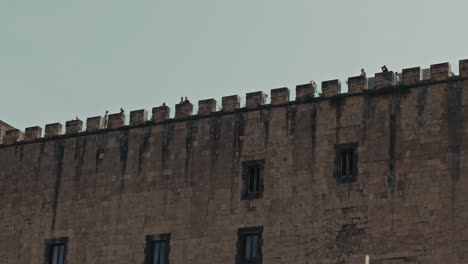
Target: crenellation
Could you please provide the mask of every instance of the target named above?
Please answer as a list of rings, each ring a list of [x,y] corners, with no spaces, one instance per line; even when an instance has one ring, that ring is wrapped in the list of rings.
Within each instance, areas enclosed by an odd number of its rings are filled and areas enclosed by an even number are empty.
[[[451,75],[451,66],[447,61],[446,63],[432,64],[430,67],[430,76],[431,80],[444,80],[448,79]]]
[[[53,123],[51,124],[46,124],[45,129],[45,138],[48,138],[57,136],[62,135],[62,124],[58,123]]]
[[[251,109],[256,108],[265,104],[267,95],[262,91],[257,91],[259,92],[255,92],[247,93],[246,96],[246,107],[247,109]]]
[[[314,83],[310,82],[310,83],[298,85],[296,87],[296,101],[301,102],[299,101],[304,101],[311,98],[314,98],[314,96],[316,92],[316,86]]]
[[[6,133],[5,138],[6,144],[12,144],[19,141],[23,140],[24,136],[23,132],[22,132],[18,129],[10,129],[12,130],[7,130]]]
[[[237,95],[231,95],[233,96],[228,96],[222,97],[222,111],[225,112],[232,112],[239,108],[240,106],[240,97]]]
[[[421,67],[412,67],[414,68],[410,68],[404,69],[402,71],[402,84],[407,85],[409,85],[416,84],[422,80],[422,72]]]
[[[352,94],[356,93],[360,93],[368,89],[368,80],[366,76],[361,75],[359,76],[349,77],[348,80],[348,93]]]
[[[170,115],[170,109],[168,106],[164,105],[161,106],[152,108],[152,115],[151,120],[154,122],[161,122],[166,120],[169,119]]]
[[[198,103],[198,115],[208,115],[214,112],[216,112],[216,107],[217,103],[215,99],[208,99],[204,100],[199,100]]]
[[[135,126],[144,124],[148,121],[147,117],[148,115],[146,110],[142,109],[141,110],[137,110],[133,111],[130,112],[130,126]]]
[[[108,116],[107,127],[108,128],[115,129],[121,127],[125,125],[125,114],[124,112],[120,112],[120,113],[111,114]]]
[[[86,127],[86,131],[89,132],[97,131],[104,128],[104,118],[101,116],[97,116],[93,117],[87,118]]]
[[[341,81],[337,79],[333,80],[325,81],[322,82],[322,96],[325,97],[332,97],[337,95],[341,93]]]
[[[462,77],[468,77],[468,59],[464,59],[466,60],[460,60],[459,63],[459,75]]]
[[[395,75],[393,71],[387,71],[389,72],[384,72],[376,73],[375,76],[375,89],[378,90],[383,88],[387,88],[393,86],[395,83]]]
[[[271,104],[274,105],[279,105],[284,104],[289,102],[290,98],[290,91],[287,87],[283,87],[283,88],[272,89],[270,92],[271,96]]]
[[[81,132],[82,130],[83,124],[82,120],[76,119],[75,120],[71,120],[66,122],[65,133],[65,134],[69,135],[73,134],[77,134]]]
[[[189,100],[184,100],[184,101],[178,104],[176,104],[176,109],[175,118],[177,119],[189,117],[193,114],[193,107],[192,102],[191,104]]]
[[[35,127],[29,127],[25,129],[24,141],[27,142],[33,141],[39,138],[41,138],[42,134],[42,128],[38,126],[33,126]]]

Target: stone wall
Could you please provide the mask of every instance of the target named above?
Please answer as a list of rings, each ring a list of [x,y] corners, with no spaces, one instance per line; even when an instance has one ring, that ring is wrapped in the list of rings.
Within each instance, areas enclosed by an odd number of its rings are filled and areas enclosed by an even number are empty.
[[[87,131],[81,132],[81,120],[66,124],[68,133],[61,135],[61,125],[53,124],[46,127],[46,137],[42,138],[40,131],[26,141],[19,138],[0,147],[0,258],[2,263],[42,263],[44,256],[44,240],[68,236],[67,264],[89,263],[122,264],[144,262],[145,236],[171,233],[170,264],[235,263],[237,230],[244,227],[263,226],[263,263],[366,263],[365,253],[374,264],[427,263],[468,263],[468,181],[466,174],[468,163],[463,157],[468,147],[466,138],[468,117],[468,75],[465,70],[466,61],[461,61],[460,76],[444,75],[448,67],[436,65],[433,69],[435,78],[425,81],[418,79],[417,68],[403,73],[402,83],[394,86],[386,75],[376,76],[376,90],[366,90],[367,83],[354,77],[352,91],[340,95],[341,83],[337,80],[324,83],[326,97],[314,98],[299,85],[301,97],[289,103],[289,91],[285,88],[272,90],[275,104],[264,106],[264,93],[251,93],[247,98],[247,108],[239,108],[238,96],[223,99],[223,110],[216,112],[212,101],[203,100],[203,114],[193,116],[189,102],[183,102],[177,119],[167,119],[165,106],[154,110],[151,122],[134,113],[132,127],[121,123],[123,112],[110,117],[106,129],[100,117],[88,120]],[[334,176],[335,144],[358,143],[358,174],[356,182],[338,183]],[[265,159],[264,190],[262,199],[242,200],[242,161]]]

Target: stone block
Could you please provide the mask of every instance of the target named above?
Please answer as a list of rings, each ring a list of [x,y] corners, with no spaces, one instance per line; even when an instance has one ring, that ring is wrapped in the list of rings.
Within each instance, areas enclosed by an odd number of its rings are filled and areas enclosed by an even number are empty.
[[[341,84],[340,80],[336,79],[335,80],[331,80],[322,82],[322,96],[325,97],[332,97],[338,95],[341,91]]]
[[[86,127],[86,131],[93,132],[91,131],[96,131],[104,128],[104,118],[100,116],[95,116],[97,117],[93,117],[87,118]]]
[[[239,108],[240,106],[240,97],[237,95],[231,95],[233,96],[228,96],[222,97],[222,111],[225,112],[232,112]]]
[[[198,115],[208,115],[216,111],[216,107],[217,103],[215,99],[207,99],[205,100],[199,100],[198,103]]]
[[[359,75],[361,76],[349,77],[348,80],[348,93],[352,94],[355,93],[360,93],[368,89],[368,80],[366,76],[363,76]]]
[[[35,127],[29,127],[25,129],[25,133],[24,140],[27,141],[27,142],[37,140],[35,139],[41,138],[42,134],[42,128],[38,126],[33,126]]]
[[[346,263],[349,264],[368,264],[370,263],[370,259],[369,255],[365,255],[364,254],[360,255],[353,255],[349,257]]]
[[[271,97],[271,104],[274,105],[278,105],[288,103],[290,98],[290,90],[287,88],[286,87],[282,88],[273,89],[270,91]]]
[[[66,122],[66,126],[65,131],[66,134],[76,134],[81,132],[82,130],[83,123],[81,120],[77,119],[75,120],[71,120]]]
[[[176,110],[175,117],[176,119],[190,117],[193,113],[193,106],[188,99],[182,102],[183,103],[176,104]]]
[[[120,113],[111,114],[108,116],[107,127],[113,129],[121,127],[125,125],[125,113],[122,112]]]
[[[247,93],[246,98],[246,107],[247,109],[251,109],[256,108],[265,104],[266,100],[266,95],[264,92],[260,91],[257,92]]]
[[[394,72],[390,71],[386,72],[376,73],[375,76],[375,88],[376,90],[393,86],[395,82],[395,76]]]
[[[460,60],[459,63],[459,75],[463,77],[468,77],[468,59],[464,59],[466,60]]]
[[[53,123],[51,124],[47,124],[45,127],[45,138],[53,137],[58,136],[62,134],[62,124],[58,123]]]
[[[422,80],[422,72],[420,67],[413,67],[415,68],[411,68],[403,69],[402,74],[402,84],[407,85],[416,84],[420,81]]]
[[[451,75],[451,67],[449,63],[448,62],[446,63],[434,64],[430,66],[430,76],[431,80],[444,80],[448,79]]]
[[[152,108],[152,116],[151,120],[154,122],[161,122],[165,120],[169,119],[170,115],[170,109],[168,106],[164,105],[161,106]]]
[[[23,134],[20,130],[16,129],[11,129],[13,130],[7,130],[6,132],[5,139],[5,143],[8,144],[12,144],[14,143],[22,140],[24,135]]]
[[[296,87],[296,101],[305,101],[305,100],[314,98],[316,91],[316,84],[314,83],[310,83],[306,84],[298,85]]]
[[[147,111],[143,109],[139,110],[131,111],[130,114],[130,126],[134,126],[144,124],[147,122]]]

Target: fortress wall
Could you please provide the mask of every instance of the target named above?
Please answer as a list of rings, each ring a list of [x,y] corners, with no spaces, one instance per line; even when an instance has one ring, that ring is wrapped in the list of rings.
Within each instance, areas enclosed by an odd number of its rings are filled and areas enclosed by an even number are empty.
[[[354,83],[358,92],[339,94],[341,88],[336,80],[327,84],[326,98],[299,97],[297,102],[288,102],[286,90],[275,91],[275,106],[262,105],[263,93],[253,93],[248,99],[248,109],[236,109],[236,96],[224,101],[224,111],[213,113],[212,101],[204,102],[206,116],[190,116],[190,105],[179,106],[181,120],[146,121],[133,115],[134,126],[121,126],[119,113],[113,117],[118,123],[115,128],[99,129],[80,133],[79,122],[67,126],[72,133],[59,135],[56,125],[49,127],[48,137],[21,141],[10,131],[8,142],[0,147],[0,258],[3,263],[40,263],[44,253],[44,240],[53,237],[69,237],[67,263],[144,263],[145,235],[171,233],[171,263],[235,263],[237,228],[263,225],[263,263],[341,263],[353,255],[369,254],[373,263],[463,263],[467,261],[468,221],[468,204],[465,154],[467,149],[466,136],[468,77],[462,60],[460,68],[461,76],[450,76],[447,66],[431,67],[437,79],[413,82],[419,73],[403,71],[403,85],[388,87],[386,74],[376,78],[377,91],[358,91],[366,84],[359,79]],[[358,143],[358,178],[353,183],[338,183],[334,176],[335,144]],[[242,161],[265,159],[264,190],[262,199],[242,200]],[[309,95],[314,87],[308,86],[305,96]]]

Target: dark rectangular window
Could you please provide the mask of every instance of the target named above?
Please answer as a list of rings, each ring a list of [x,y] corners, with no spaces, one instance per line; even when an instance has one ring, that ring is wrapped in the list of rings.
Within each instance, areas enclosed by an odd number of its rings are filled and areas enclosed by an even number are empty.
[[[350,144],[346,144],[336,145],[335,150],[336,148],[335,167],[335,176],[338,182],[351,182],[356,180],[358,171],[357,168],[357,144],[352,143]]]
[[[242,228],[238,230],[237,254],[236,259],[236,264],[262,264],[262,235],[263,227],[252,227],[250,228]]]
[[[45,263],[48,264],[65,264],[66,262],[66,255],[68,238],[52,238],[54,239],[50,239],[46,240],[45,256],[46,260]]]
[[[146,237],[146,243],[145,264],[169,264],[170,238],[170,234],[162,234],[160,235],[150,235]]]
[[[261,198],[263,193],[263,180],[264,160],[254,160],[252,161],[247,161],[243,162],[243,188],[242,199],[254,199]]]

